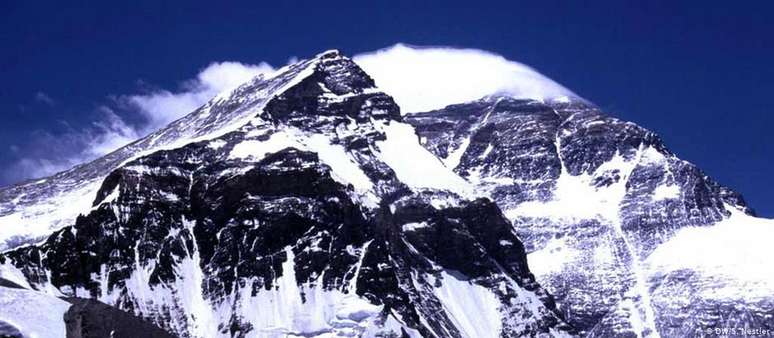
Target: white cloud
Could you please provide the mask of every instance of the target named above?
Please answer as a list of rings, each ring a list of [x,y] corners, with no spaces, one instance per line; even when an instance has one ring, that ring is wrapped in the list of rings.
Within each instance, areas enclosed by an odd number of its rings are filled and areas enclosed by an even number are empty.
[[[93,124],[94,127],[88,132],[85,138],[86,146],[80,156],[83,158],[95,158],[111,152],[137,139],[142,136],[135,128],[125,123],[111,108],[104,106],[97,108],[104,115],[104,120]]]
[[[221,92],[234,89],[259,74],[273,72],[274,68],[265,63],[253,65],[236,62],[215,62],[202,69],[195,78],[183,82],[178,91],[157,90],[142,94],[120,95],[111,103],[125,113],[140,115],[142,122],[134,124],[127,123],[113,108],[106,105],[96,108],[98,119],[88,127],[76,130],[71,129],[63,134],[55,135],[45,131],[34,132],[29,143],[21,146],[15,144],[16,153],[25,153],[23,157],[0,175],[0,186],[25,179],[41,177],[56,173],[107,154],[143,136],[160,128],[194,110]],[[36,101],[51,105],[55,102],[45,93],[39,92],[35,96]]]
[[[221,92],[233,89],[259,74],[273,73],[276,69],[265,62],[255,65],[236,62],[214,62],[205,67],[193,79],[185,80],[177,90],[160,89],[138,94],[120,95],[113,99],[111,107],[103,106],[97,109],[101,120],[82,130],[72,130],[62,136],[38,131],[30,143],[19,148],[17,152],[26,154],[14,166],[0,175],[0,184],[52,174],[106,154],[160,128],[194,110]],[[474,100],[490,94],[501,93],[519,97],[541,99],[575,95],[570,91],[527,66],[481,50],[444,47],[421,48],[398,44],[389,48],[353,56],[354,61],[375,79],[377,86],[394,97],[404,113],[417,112],[440,108],[446,105]],[[51,105],[56,102],[42,91],[35,94],[35,101]],[[123,114],[137,114],[142,122],[131,124],[121,117],[116,110]],[[290,57],[289,62],[296,62],[298,58]]]
[[[257,65],[253,65],[236,62],[215,62],[200,71],[195,79],[189,80],[184,83],[182,90],[175,92],[167,90],[160,90],[145,94],[129,95],[120,98],[128,103],[147,119],[147,125],[143,126],[142,132],[146,133],[156,130],[194,110],[219,93],[227,90],[231,90],[246,82],[257,75],[274,72],[275,68],[266,63],[261,63]]]
[[[55,101],[47,94],[41,91],[39,91],[35,93],[34,98],[35,101],[51,106],[55,105]]]
[[[41,177],[65,170],[79,164],[87,162],[112,151],[135,140],[141,136],[134,127],[127,124],[111,109],[105,106],[97,107],[99,120],[88,127],[78,130],[71,129],[64,133],[56,135],[46,131],[36,131],[31,134],[30,141],[21,148],[17,145],[12,145],[11,150],[15,153],[25,154],[0,176],[0,183],[11,183],[25,179]]]
[[[353,58],[376,82],[377,86],[392,96],[401,108],[403,113],[421,112],[444,107],[447,105],[475,100],[490,94],[502,93],[521,98],[545,99],[576,95],[569,90],[524,64],[508,60],[501,56],[481,50],[444,47],[411,47],[400,43],[391,47],[373,52],[357,55]]]

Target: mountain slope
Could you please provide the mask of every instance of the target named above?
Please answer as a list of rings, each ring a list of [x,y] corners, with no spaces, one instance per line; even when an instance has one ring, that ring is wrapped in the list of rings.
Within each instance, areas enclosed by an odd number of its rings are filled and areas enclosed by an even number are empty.
[[[0,249],[8,248],[41,240],[53,231],[73,223],[78,215],[88,212],[95,195],[105,177],[114,169],[131,159],[158,150],[178,147],[198,139],[212,138],[242,126],[260,112],[274,94],[292,86],[293,82],[312,71],[312,61],[308,60],[279,70],[272,77],[265,79],[260,76],[228,93],[222,93],[195,111],[164,128],[98,159],[43,179],[35,180],[0,189],[0,228],[5,229],[0,235]]]
[[[374,86],[373,80],[348,59],[332,51],[292,66],[275,78],[254,80],[225,97],[219,97],[171,126],[111,155],[121,161],[97,160],[86,169],[110,172],[100,183],[92,207],[72,224],[55,232],[40,244],[15,248],[0,255],[0,264],[10,264],[23,273],[25,281],[38,290],[93,298],[149,319],[172,333],[183,337],[374,336],[434,337],[565,336],[572,331],[556,312],[552,297],[536,283],[528,267],[525,250],[508,221],[493,202],[476,196],[471,186],[421,146],[411,126],[402,122],[397,104]],[[86,177],[84,168],[71,171]]]
[[[718,184],[693,165],[676,157],[655,134],[636,125],[607,116],[594,106],[579,99],[538,101],[493,96],[477,101],[410,116],[407,121],[415,126],[425,146],[499,205],[525,244],[531,268],[540,282],[554,295],[565,318],[585,336],[682,336],[717,327],[771,327],[774,323],[768,317],[774,297],[745,297],[742,291],[765,280],[765,275],[751,276],[752,280],[729,279],[723,269],[702,269],[716,264],[698,264],[705,252],[691,250],[729,243],[716,229],[731,227],[725,223],[754,223],[759,225],[740,226],[739,231],[750,231],[749,236],[770,233],[763,220],[757,221],[739,194]],[[749,255],[722,254],[739,260],[725,260],[721,265],[737,264],[750,268],[772,251],[762,248]],[[733,298],[717,297],[717,292],[735,290]],[[745,242],[737,239],[732,250],[742,250]],[[695,227],[710,227],[706,231]]]

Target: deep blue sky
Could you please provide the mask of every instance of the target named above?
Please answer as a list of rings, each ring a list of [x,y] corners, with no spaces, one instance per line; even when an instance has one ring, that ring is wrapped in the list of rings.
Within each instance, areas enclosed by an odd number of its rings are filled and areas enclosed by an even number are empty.
[[[160,1],[99,2],[64,5],[60,2],[2,1],[0,9],[0,171],[8,170],[23,154],[29,152],[41,130],[56,135],[88,126],[96,117],[95,109],[112,95],[135,93],[141,83],[172,89],[212,61],[232,60],[253,63],[265,61],[282,66],[290,56],[306,57],[334,47],[351,54],[374,50],[400,42],[418,45],[446,45],[484,49],[527,64],[621,118],[633,121],[659,133],[676,154],[693,162],[722,183],[740,191],[760,215],[774,217],[774,197],[771,193],[774,146],[769,137],[774,119],[774,26],[772,1],[715,2],[711,1],[646,1],[639,5],[629,1],[556,1],[509,1],[495,4],[482,1],[425,3],[392,1],[381,2],[361,1],[350,3],[276,1],[269,5],[254,1],[245,4],[231,1],[176,4]],[[54,100],[52,105],[34,97],[42,91]]]

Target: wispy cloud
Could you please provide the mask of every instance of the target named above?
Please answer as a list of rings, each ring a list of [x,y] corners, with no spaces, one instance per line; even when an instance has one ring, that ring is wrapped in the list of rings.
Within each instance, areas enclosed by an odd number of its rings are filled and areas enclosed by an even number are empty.
[[[193,79],[184,81],[181,90],[173,91],[162,89],[145,93],[119,96],[117,100],[130,106],[131,109],[142,115],[147,123],[142,128],[141,133],[147,133],[160,128],[194,110],[222,91],[230,90],[246,82],[259,74],[270,73],[276,69],[265,62],[257,65],[246,64],[237,62],[215,62],[207,66]]]
[[[475,100],[487,95],[500,93],[522,98],[545,99],[566,96],[575,96],[572,92],[528,66],[487,51],[446,47],[415,47],[398,44],[391,47],[374,52],[357,55],[353,58],[366,72],[373,77],[378,87],[394,97],[404,113],[420,112],[440,108],[447,105]]]
[[[34,98],[35,101],[49,106],[53,106],[55,104],[55,100],[47,94],[41,91],[39,91],[35,93]]]
[[[0,185],[13,183],[26,179],[41,177],[68,169],[78,164],[92,160],[115,150],[151,132],[156,130],[194,110],[222,91],[230,90],[262,73],[274,72],[274,68],[265,62],[255,65],[234,62],[215,62],[202,69],[194,78],[183,81],[177,90],[158,89],[135,94],[115,95],[105,100],[106,103],[95,108],[97,117],[96,121],[85,127],[77,129],[67,126],[66,132],[56,134],[46,131],[36,131],[31,134],[28,143],[13,146],[12,153],[23,154],[15,163],[0,174]],[[41,91],[35,94],[35,101],[52,106],[56,102],[49,96]],[[121,118],[127,116],[136,115],[130,119]],[[135,123],[130,123],[126,120],[140,121]]]
[[[86,162],[108,153],[140,137],[136,129],[126,123],[110,108],[106,106],[99,106],[97,110],[98,121],[85,128],[75,130],[65,123],[63,124],[67,130],[63,133],[56,134],[40,130],[32,132],[27,143],[20,145],[12,145],[9,150],[14,153],[24,155],[1,174],[2,182],[15,182],[25,179],[45,176],[68,169],[78,164]]]
[[[71,129],[63,135],[39,131],[34,133],[29,144],[17,145],[15,153],[24,155],[17,163],[0,175],[0,184],[49,175],[106,154],[171,122],[194,110],[219,93],[234,88],[259,74],[272,72],[276,69],[267,63],[249,64],[237,62],[214,62],[205,67],[191,79],[183,81],[178,89],[164,89],[146,90],[139,93],[113,95],[104,105],[96,108],[98,120],[85,128]],[[518,97],[541,99],[563,96],[574,96],[572,92],[525,65],[482,50],[441,47],[423,48],[399,44],[382,50],[357,55],[352,58],[376,81],[377,86],[394,97],[404,113],[419,112],[477,99],[490,94],[503,93]],[[43,91],[35,94],[35,101],[52,106],[58,103]],[[296,62],[297,58],[291,57],[289,62]],[[127,120],[140,122],[128,123]]]

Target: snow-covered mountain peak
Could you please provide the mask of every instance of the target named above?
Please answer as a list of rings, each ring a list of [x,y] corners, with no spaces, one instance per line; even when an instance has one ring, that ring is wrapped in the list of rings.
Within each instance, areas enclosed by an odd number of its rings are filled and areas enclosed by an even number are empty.
[[[323,97],[329,101],[342,100],[345,96],[371,91],[375,92],[373,80],[365,74],[350,60],[334,50],[322,53],[311,59],[300,61],[282,68],[270,76],[259,76],[232,90],[220,94],[196,110],[163,128],[145,137],[100,158],[46,178],[27,182],[0,189],[0,228],[4,229],[0,234],[0,249],[11,247],[40,239],[54,230],[72,223],[78,214],[88,212],[101,182],[110,171],[133,159],[161,150],[175,149],[190,143],[215,138],[250,124],[260,124],[266,122],[261,116],[270,101],[310,77],[315,78],[314,82],[323,84],[320,90],[325,91]],[[395,107],[386,113],[393,117],[399,115]]]
[[[115,153],[72,172],[86,177],[93,172],[92,205],[41,242],[0,253],[0,262],[21,271],[31,288],[97,299],[153,321],[159,326],[182,337],[369,336],[447,337],[567,335],[571,330],[557,314],[550,296],[534,281],[527,265],[524,248],[496,204],[475,194],[475,188],[422,146],[413,126],[404,122],[397,104],[352,60],[336,52],[328,52],[287,67],[267,78],[256,78],[226,94],[218,96],[189,115]],[[482,314],[480,319],[469,318],[468,313]]]

